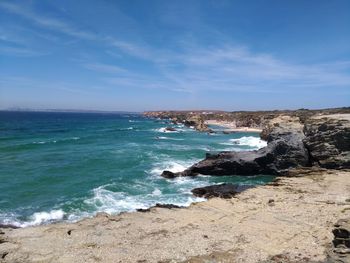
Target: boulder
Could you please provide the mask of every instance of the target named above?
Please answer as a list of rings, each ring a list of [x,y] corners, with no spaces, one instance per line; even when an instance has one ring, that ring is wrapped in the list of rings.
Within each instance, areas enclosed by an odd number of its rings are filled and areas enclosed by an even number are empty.
[[[174,132],[177,131],[175,128],[171,127],[166,127],[165,130],[166,131]]]
[[[190,191],[196,196],[199,197],[210,198],[214,197],[227,198],[231,198],[235,196],[236,194],[241,192],[251,187],[251,186],[244,185],[240,185],[228,184],[224,183],[222,184],[196,188]]]

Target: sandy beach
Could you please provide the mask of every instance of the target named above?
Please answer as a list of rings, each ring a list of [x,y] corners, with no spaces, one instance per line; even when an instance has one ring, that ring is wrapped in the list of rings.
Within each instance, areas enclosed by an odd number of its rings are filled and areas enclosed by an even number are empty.
[[[224,131],[229,132],[246,132],[259,133],[263,130],[258,128],[244,127],[237,127],[235,123],[233,122],[224,121],[214,120],[207,120],[206,119],[205,124],[210,125],[220,126],[226,128]]]
[[[331,230],[336,220],[350,216],[350,190],[349,171],[323,170],[325,171],[313,171],[304,177],[280,178],[278,183],[256,187],[248,190],[231,199],[212,198],[207,202],[193,204],[188,208],[176,209],[152,208],[150,212],[142,212],[126,213],[115,216],[100,213],[97,217],[74,223],[61,223],[21,229],[3,229],[0,236],[1,244],[0,248],[1,262],[261,262],[273,256],[282,254],[284,258],[300,262],[323,261],[326,257],[326,251],[333,238]]]

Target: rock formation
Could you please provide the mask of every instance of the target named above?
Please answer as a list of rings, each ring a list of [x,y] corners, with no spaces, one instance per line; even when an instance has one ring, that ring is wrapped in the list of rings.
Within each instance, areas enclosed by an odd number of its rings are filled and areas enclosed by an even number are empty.
[[[312,118],[307,121],[304,128],[304,132],[306,136],[303,142],[310,152],[313,162],[323,168],[332,169],[350,168],[350,120],[340,118],[336,119],[322,116],[319,118]]]
[[[332,232],[333,232],[334,238],[331,246],[330,247],[328,254],[328,262],[332,262],[337,263],[335,262],[343,263],[350,262],[350,218],[346,219],[342,219],[337,222],[334,226],[335,227]]]
[[[262,138],[267,139],[268,146],[256,151],[228,152],[223,152],[214,155],[208,154],[205,159],[195,164],[182,172],[174,173],[167,171],[162,172],[162,176],[168,178],[173,178],[179,176],[195,176],[199,174],[216,176],[227,175],[256,175],[260,174],[281,175],[285,175],[292,168],[316,166],[323,168],[341,169],[346,168],[350,168],[350,125],[349,114],[327,115],[322,116],[298,113],[298,114],[277,116],[269,121],[265,126],[262,133]]]
[[[196,188],[191,191],[195,196],[199,197],[210,198],[214,197],[227,198],[231,198],[237,194],[249,188],[251,188],[251,186],[247,185],[240,185],[228,184],[224,183],[222,184]]]
[[[255,151],[227,152],[223,152],[213,155],[207,155],[206,159],[195,164],[189,168],[182,172],[177,173],[173,173],[169,171],[163,171],[162,176],[167,178],[171,178],[179,176],[194,176],[199,174],[219,176],[224,175],[235,175],[280,174],[286,171],[290,168],[309,166],[310,164],[309,154],[303,142],[305,138],[303,131],[303,127],[298,120],[298,118],[286,117],[278,120],[280,125],[275,125],[269,134],[267,139],[268,143],[267,147]]]

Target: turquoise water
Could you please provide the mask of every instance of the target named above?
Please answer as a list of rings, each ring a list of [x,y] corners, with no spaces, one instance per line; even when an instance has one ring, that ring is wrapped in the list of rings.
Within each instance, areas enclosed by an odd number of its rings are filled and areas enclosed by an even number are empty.
[[[162,120],[147,119],[137,114],[50,113],[38,112],[0,112],[0,223],[9,223],[21,226],[35,225],[63,220],[74,221],[90,216],[102,211],[113,214],[125,211],[133,211],[139,208],[147,208],[157,203],[168,203],[186,206],[195,201],[203,201],[204,199],[192,197],[190,190],[196,187],[225,182],[233,182],[243,184],[261,184],[271,179],[271,176],[247,177],[220,177],[200,176],[196,178],[178,178],[174,180],[165,179],[159,176],[163,170],[180,171],[203,158],[206,152],[216,152],[226,150],[245,150],[258,149],[266,144],[259,140],[258,134],[237,133],[228,135],[220,133],[212,135],[197,132],[181,125],[172,125]],[[163,132],[166,126],[174,126],[178,132]]]

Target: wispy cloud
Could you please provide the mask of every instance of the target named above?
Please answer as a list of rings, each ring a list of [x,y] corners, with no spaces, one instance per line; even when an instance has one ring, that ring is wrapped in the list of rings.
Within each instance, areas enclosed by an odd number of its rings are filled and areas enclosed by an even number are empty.
[[[114,65],[105,64],[101,63],[86,63],[88,64],[83,64],[84,67],[90,70],[96,71],[99,72],[115,74],[121,73],[125,73],[128,72],[124,69]]]
[[[96,35],[91,33],[87,31],[76,28],[69,24],[61,20],[54,18],[40,15],[29,9],[26,9],[21,6],[8,2],[0,2],[0,7],[12,13],[16,14],[36,23],[38,25],[46,28],[50,30],[55,30],[68,35],[79,38],[88,39],[95,39]]]
[[[29,49],[31,48],[22,47],[4,46],[0,46],[0,52],[2,55],[6,55],[22,57],[26,57],[43,56],[49,54],[46,52],[40,51]]]
[[[132,43],[112,37],[107,35],[103,36],[91,31],[84,29],[78,27],[61,19],[45,16],[34,11],[34,10],[27,8],[8,2],[1,2],[0,7],[8,12],[15,14],[29,20],[30,21],[43,28],[61,33],[69,36],[74,38],[89,41],[94,41],[94,42],[117,48],[128,55],[133,56],[144,59],[149,59],[151,56],[149,51],[145,47]]]

